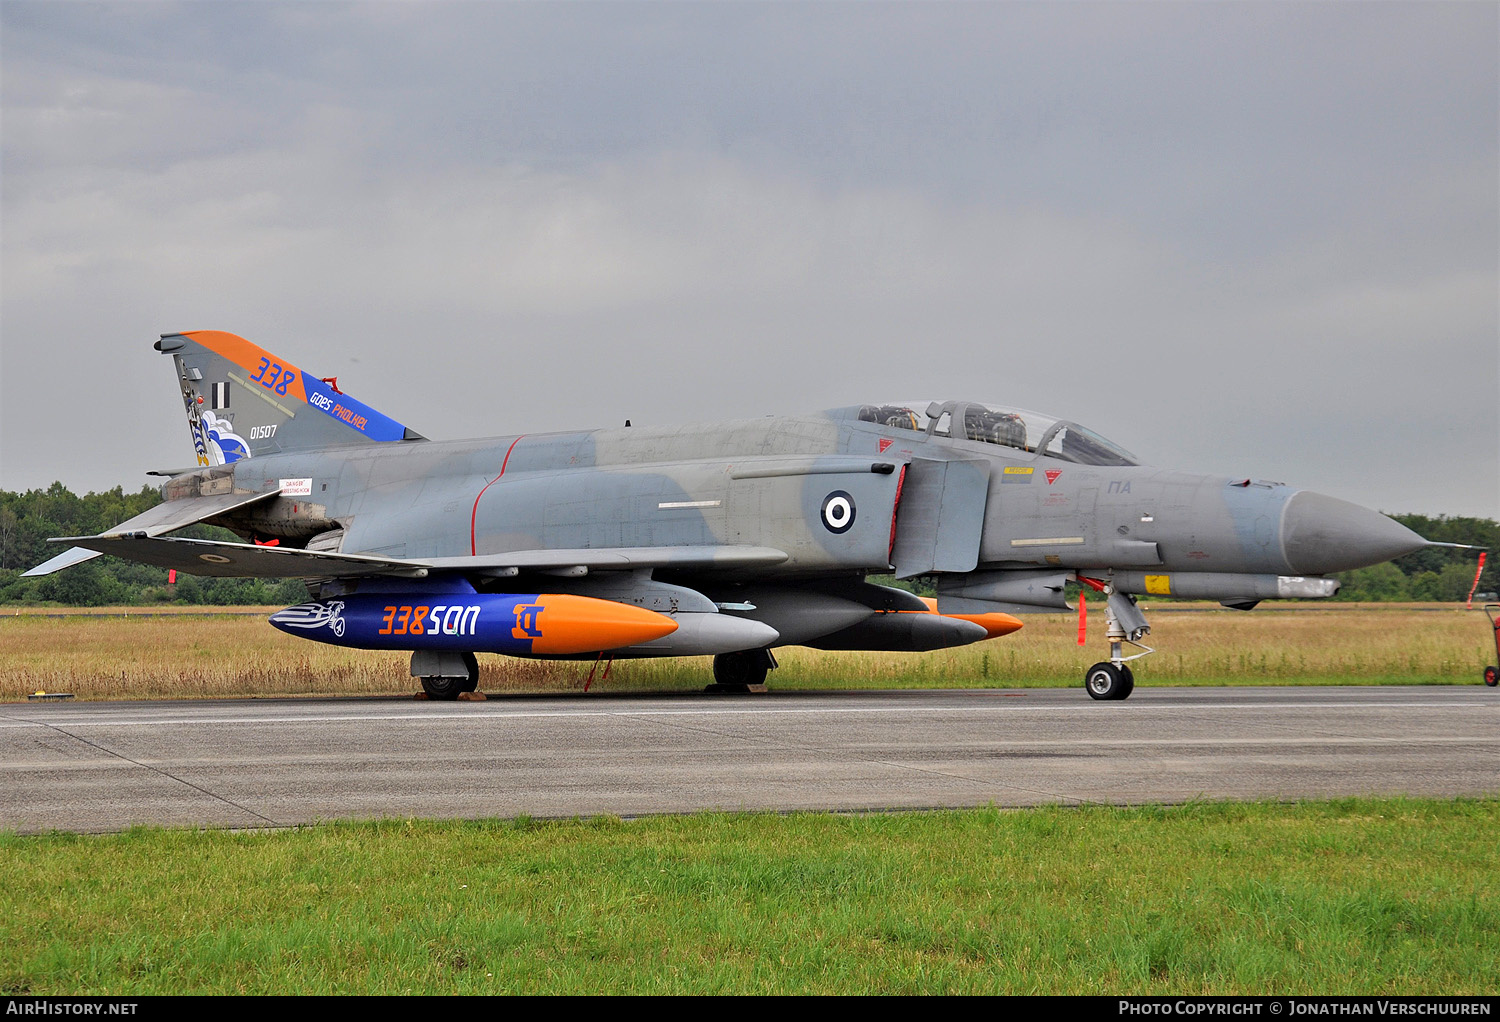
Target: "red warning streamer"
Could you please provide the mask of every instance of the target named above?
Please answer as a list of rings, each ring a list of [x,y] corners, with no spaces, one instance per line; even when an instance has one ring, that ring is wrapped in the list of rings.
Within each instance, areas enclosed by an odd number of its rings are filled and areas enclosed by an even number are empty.
[[[1085,594],[1088,588],[1098,592],[1104,592],[1106,582],[1077,574],[1076,579],[1080,586],[1078,597],[1079,607],[1079,618],[1078,645],[1082,646],[1086,644],[1087,615]]]
[[[1473,584],[1469,592],[1466,603],[1466,609],[1472,609],[1473,596],[1478,586],[1484,567],[1487,555],[1487,551],[1481,551],[1479,557]]]

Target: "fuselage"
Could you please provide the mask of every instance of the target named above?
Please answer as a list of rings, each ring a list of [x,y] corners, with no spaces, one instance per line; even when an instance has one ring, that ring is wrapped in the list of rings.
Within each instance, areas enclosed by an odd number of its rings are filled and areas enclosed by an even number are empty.
[[[313,453],[266,454],[182,477],[167,485],[168,497],[192,495],[207,477],[251,493],[281,487],[282,497],[229,524],[248,536],[318,549],[406,558],[448,557],[551,548],[729,545],[769,546],[788,553],[776,575],[895,571],[904,575],[1016,568],[1312,575],[1377,563],[1421,544],[1421,539],[1375,511],[1275,482],[1185,473],[1134,464],[1090,465],[1042,450],[905,428],[829,413],[668,427],[635,427],[451,441],[424,441],[330,447]],[[840,492],[848,497],[849,523],[825,505]]]

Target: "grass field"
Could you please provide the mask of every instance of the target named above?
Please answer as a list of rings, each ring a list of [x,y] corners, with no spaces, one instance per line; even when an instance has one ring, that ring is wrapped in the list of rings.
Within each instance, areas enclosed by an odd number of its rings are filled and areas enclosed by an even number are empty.
[[[232,697],[310,694],[391,694],[415,691],[406,655],[343,649],[293,638],[269,626],[262,614],[145,613],[133,607],[120,616],[93,613],[52,617],[34,613],[0,616],[0,699],[17,700],[36,690],[71,691],[80,699]],[[1161,652],[1134,664],[1138,684],[1203,685],[1246,684],[1476,684],[1482,666],[1496,660],[1492,634],[1483,614],[1449,605],[1322,604],[1306,607],[1280,605],[1246,613],[1206,607],[1155,612],[1148,641]],[[1070,615],[1034,615],[1018,633],[959,649],[920,654],[828,653],[794,647],[776,651],[781,667],[768,679],[774,688],[970,687],[1069,686],[1079,684],[1084,667],[1104,655],[1101,613],[1092,614],[1089,647],[1076,646],[1077,619]],[[581,688],[593,664],[527,661],[481,654],[483,692],[546,692]],[[679,690],[700,688],[710,677],[709,657],[617,662],[593,687],[602,690]]]
[[[1346,800],[1292,805],[1215,803],[1162,808],[1055,808],[868,815],[706,815],[549,823],[399,821],[246,833],[138,830],[107,836],[0,836],[0,994],[597,992],[1496,994],[1500,987],[1494,935],[1500,931],[1500,874],[1492,868],[1500,801]]]

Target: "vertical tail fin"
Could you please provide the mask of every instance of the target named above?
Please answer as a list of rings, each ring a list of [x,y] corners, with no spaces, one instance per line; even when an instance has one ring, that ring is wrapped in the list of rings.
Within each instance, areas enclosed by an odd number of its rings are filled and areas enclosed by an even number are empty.
[[[155,349],[172,355],[199,465],[217,465],[261,455],[344,444],[424,439],[420,435],[287,362],[233,334],[214,330],[162,335]]]

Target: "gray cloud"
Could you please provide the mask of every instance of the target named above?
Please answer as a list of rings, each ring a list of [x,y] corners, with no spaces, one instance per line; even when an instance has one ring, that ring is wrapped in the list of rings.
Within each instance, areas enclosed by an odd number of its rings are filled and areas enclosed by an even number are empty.
[[[341,383],[368,402],[434,437],[788,412],[895,396],[974,396],[1077,417],[1159,464],[1285,479],[1389,510],[1500,514],[1496,8],[1488,5],[962,5],[54,4],[11,1],[0,7],[3,107],[0,485],[134,486],[141,470],[182,464],[189,448],[164,363],[147,346],[166,329],[227,328]]]

